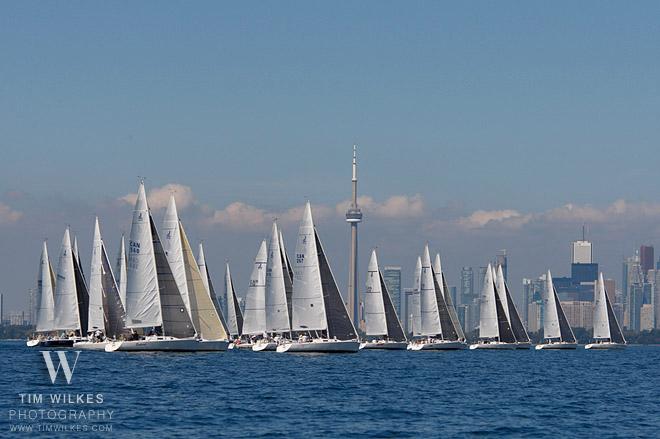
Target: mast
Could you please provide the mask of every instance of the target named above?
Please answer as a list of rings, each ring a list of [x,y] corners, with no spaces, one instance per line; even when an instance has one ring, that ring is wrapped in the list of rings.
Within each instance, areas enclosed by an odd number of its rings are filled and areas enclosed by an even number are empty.
[[[357,197],[357,173],[356,150],[356,145],[353,145],[352,178],[352,197],[351,204],[346,214],[346,221],[350,224],[351,230],[351,243],[349,263],[348,300],[348,309],[350,317],[358,327],[360,322],[356,322],[359,316],[358,308],[359,306],[358,287],[358,267],[357,263],[358,245],[358,225],[362,220],[362,212],[358,206]]]

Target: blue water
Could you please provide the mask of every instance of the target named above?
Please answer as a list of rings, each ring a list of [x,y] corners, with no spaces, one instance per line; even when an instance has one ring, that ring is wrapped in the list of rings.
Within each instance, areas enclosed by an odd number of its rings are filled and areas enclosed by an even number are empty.
[[[53,408],[51,404],[21,404],[18,393],[102,393],[104,401],[101,405],[73,404],[65,409],[95,409],[114,410],[112,421],[99,423],[112,428],[111,432],[89,433],[88,437],[258,437],[455,437],[478,436],[535,437],[658,437],[660,426],[660,346],[631,346],[625,351],[536,351],[382,352],[374,351],[336,355],[303,355],[234,351],[212,354],[142,354],[81,352],[70,386],[61,373],[52,385],[41,352],[26,348],[22,342],[0,342],[1,435],[10,435],[9,427],[22,422],[8,419],[10,409]],[[77,424],[75,420],[54,423]]]

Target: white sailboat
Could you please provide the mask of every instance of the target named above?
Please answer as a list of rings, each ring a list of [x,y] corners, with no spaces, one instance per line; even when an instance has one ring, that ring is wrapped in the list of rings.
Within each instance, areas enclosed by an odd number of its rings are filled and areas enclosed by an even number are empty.
[[[536,350],[549,349],[576,349],[577,345],[575,337],[563,310],[557,294],[553,284],[552,277],[549,269],[546,275],[546,287],[544,291],[543,304],[543,312],[544,324],[543,326],[545,343],[536,345]]]
[[[518,312],[513,301],[507,285],[504,278],[502,266],[498,265],[496,272],[496,290],[505,312],[508,321],[516,341],[516,349],[527,349],[531,348],[531,342],[519,316]]]
[[[126,300],[126,326],[135,331],[140,330],[148,334],[140,336],[134,331],[132,339],[113,342],[106,345],[106,351],[191,351],[218,350],[214,345],[207,346],[195,337],[195,330],[178,287],[149,210],[143,182],[140,182],[129,240]]]
[[[87,340],[74,343],[73,347],[78,349],[95,350],[103,351],[108,341],[126,333],[125,324],[125,314],[119,293],[119,289],[115,280],[101,235],[97,217],[95,223],[89,285],[89,314],[87,331],[89,335]]]
[[[617,320],[606,292],[602,273],[599,273],[599,277],[595,285],[595,295],[593,321],[593,334],[594,342],[586,345],[584,349],[621,349],[625,348],[627,344]]]
[[[119,250],[116,263],[116,280],[118,285],[121,301],[124,307],[126,306],[126,281],[127,276],[126,259],[125,242],[125,238],[122,233]]]
[[[36,299],[37,307],[36,335],[27,341],[27,347],[43,347],[58,346],[61,342],[65,346],[72,346],[68,338],[62,341],[57,337],[53,336],[56,330],[55,325],[55,305],[54,300],[55,278],[50,261],[48,256],[47,241],[44,241],[40,261],[40,267],[37,285],[37,295]]]
[[[494,270],[490,264],[487,268],[484,281],[484,286],[481,295],[480,315],[479,340],[477,343],[471,345],[469,349],[516,349],[516,341],[498,293],[495,286],[496,276]]]
[[[364,303],[364,315],[366,340],[360,344],[360,349],[385,349],[390,350],[407,348],[407,340],[381,273],[379,269],[376,251],[372,250],[366,283],[366,290],[363,295]]]
[[[413,289],[410,298],[408,314],[408,321],[410,326],[408,329],[409,337],[413,340],[421,336],[421,305],[420,301],[421,283],[421,278],[422,268],[421,257],[417,257],[414,275]],[[408,349],[412,346],[409,344]]]
[[[257,339],[266,336],[266,268],[268,256],[266,240],[262,240],[256,256],[251,274],[245,299],[245,303],[243,311],[243,322],[242,335],[247,343],[241,343],[241,347],[252,346]]]
[[[323,353],[340,352],[357,352],[359,348],[356,331],[346,309],[343,299],[339,291],[314,226],[310,204],[307,202],[299,229],[294,267],[294,277],[292,297],[292,330],[300,334],[297,341],[285,342],[277,346],[277,352],[319,352]]]
[[[226,263],[225,280],[225,295],[227,303],[227,321],[228,331],[233,342],[229,344],[229,348],[238,348],[241,344],[241,339],[243,324],[243,315],[238,300],[233,283],[230,270],[229,263]]]
[[[290,338],[291,332],[290,319],[287,298],[287,286],[285,280],[289,275],[280,245],[281,241],[281,236],[278,230],[277,223],[274,222],[272,228],[268,251],[266,270],[265,303],[266,333],[269,335],[257,341],[252,348],[255,351],[275,351],[279,342],[284,342],[284,337],[288,335]]]
[[[428,245],[426,243],[421,260],[420,299],[421,323],[421,338],[414,339],[410,344],[410,350],[418,351],[425,350],[450,350],[465,349],[467,345],[464,339],[452,320],[445,298],[448,294],[444,290],[440,261],[437,257],[437,267],[440,273],[435,273],[431,262]]]

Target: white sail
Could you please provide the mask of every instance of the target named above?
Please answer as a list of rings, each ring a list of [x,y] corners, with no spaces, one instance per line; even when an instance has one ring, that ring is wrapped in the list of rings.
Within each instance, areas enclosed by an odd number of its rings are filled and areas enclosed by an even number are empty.
[[[240,309],[235,302],[235,293],[232,279],[229,266],[229,263],[226,264],[225,281],[225,294],[227,305],[227,320],[228,330],[231,335],[236,336],[241,335],[242,330],[238,322],[242,321],[242,316],[240,316]]]
[[[129,237],[126,294],[126,328],[139,328],[161,326],[162,318],[156,264],[155,260],[149,210],[143,182],[141,182],[138,189],[138,193],[133,215],[131,231]]]
[[[509,309],[509,305],[507,297],[506,290],[505,282],[501,266],[500,264],[497,268],[495,276],[496,290],[501,303],[508,322],[511,324],[511,319]],[[494,271],[496,269],[493,267]]]
[[[287,255],[284,242],[283,235],[281,229],[278,228],[279,241],[279,245],[286,265],[284,269],[292,273],[292,267],[290,266],[290,262]]]
[[[543,307],[544,329],[544,338],[549,339],[561,338],[561,333],[557,308],[557,304],[555,298],[553,282],[549,269],[546,275],[546,287],[544,291],[543,301],[544,309]]]
[[[294,277],[292,299],[293,304],[292,309],[292,326],[293,331],[322,330],[327,330],[327,318],[324,304],[319,262],[310,203],[307,201],[300,226],[296,246],[296,251],[294,264]]]
[[[444,283],[442,279],[442,268],[441,261],[439,253],[436,254],[433,264],[433,271],[435,275],[435,278],[439,287],[441,293],[443,297],[447,297],[446,296],[444,288]]]
[[[268,250],[268,254],[266,270],[266,286],[265,301],[266,323],[266,331],[280,333],[290,331],[284,272],[287,268],[282,264],[282,253],[280,247],[280,236],[278,230],[277,223],[273,222],[270,244]]]
[[[602,274],[601,272],[595,286],[595,295],[593,321],[593,333],[594,339],[612,339],[611,334],[610,323],[608,317],[606,298],[606,293]]]
[[[119,252],[117,258],[116,266],[117,280],[118,287],[121,300],[124,307],[126,306],[126,294],[127,272],[126,262],[125,239],[122,233]]]
[[[105,331],[103,303],[103,287],[102,250],[102,242],[99,225],[98,216],[95,220],[93,243],[89,283],[89,312],[87,332],[92,332],[98,329]]]
[[[74,235],[73,240],[73,247],[72,249],[73,255],[79,262],[80,260],[78,246],[77,237],[78,236]]]
[[[40,268],[37,287],[37,313],[36,332],[46,332],[53,331],[55,328],[54,280],[48,255],[47,242],[44,240],[40,262]]]
[[[494,280],[493,274],[493,270],[490,264],[489,264],[486,271],[484,282],[484,286],[481,293],[480,315],[479,338],[499,338],[499,329],[497,315]]]
[[[266,241],[262,240],[254,264],[253,270],[251,274],[247,293],[245,298],[244,317],[243,334],[250,335],[263,334],[266,330],[266,317],[265,304],[267,249]]]
[[[415,337],[421,335],[421,305],[420,301],[421,283],[421,278],[422,268],[421,257],[418,256],[414,274],[413,293],[411,297],[411,309],[410,313],[412,328],[412,332]]]
[[[223,340],[228,338],[218,310],[213,302],[209,286],[206,270],[203,277],[199,269],[191,247],[187,238],[183,225],[179,221],[180,242],[181,242],[186,281],[189,294],[191,314],[191,319],[198,335],[205,340]]]
[[[205,259],[204,249],[203,248],[203,244],[200,242],[198,246],[198,253],[197,264],[204,284],[206,289],[210,292],[211,290],[209,282],[209,278],[208,271]]]
[[[451,323],[458,339],[463,340],[465,339],[465,335],[461,326],[450,292],[446,290],[446,280],[442,268],[440,254],[436,253],[433,266],[433,270],[436,277],[437,284],[439,285],[441,294],[445,300],[445,302]]]
[[[164,237],[162,244],[178,288],[187,310],[190,315],[191,312],[191,306],[186,275],[186,270],[183,258],[183,254],[181,238],[179,230],[179,219],[174,196],[170,195],[169,203],[164,216],[161,235]]]
[[[67,228],[65,231],[60,252],[55,293],[55,330],[77,330],[81,329],[78,305],[73,258],[69,229]]]
[[[363,297],[364,303],[364,309],[365,331],[366,335],[370,336],[387,335],[387,326],[384,303],[382,293],[378,263],[375,250],[372,251],[368,267],[368,272],[366,282],[366,290]]]
[[[442,333],[439,314],[438,304],[436,296],[435,284],[428,246],[428,243],[424,249],[421,262],[420,296],[421,326],[421,335],[428,336],[440,335]]]

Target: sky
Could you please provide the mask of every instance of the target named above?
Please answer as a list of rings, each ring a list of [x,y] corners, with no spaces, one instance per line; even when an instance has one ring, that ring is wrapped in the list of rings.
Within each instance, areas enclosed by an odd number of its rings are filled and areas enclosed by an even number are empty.
[[[441,252],[449,284],[458,285],[461,266],[484,266],[502,248],[509,253],[509,282],[516,297],[520,295],[522,277],[536,277],[549,268],[558,275],[569,274],[569,243],[580,236],[584,222],[605,276],[621,281],[621,260],[642,244],[660,245],[660,196],[656,186],[660,164],[660,27],[658,2],[559,1],[463,2],[261,2],[253,4],[214,2],[6,2],[0,4],[0,287],[8,310],[25,309],[27,290],[35,287],[42,239],[48,238],[51,260],[55,266],[64,228],[68,223],[79,238],[83,264],[89,265],[94,215],[99,215],[106,243],[113,258],[122,232],[130,232],[131,194],[136,192],[138,176],[145,177],[156,222],[161,223],[164,199],[174,192],[191,242],[203,240],[211,273],[220,285],[225,260],[229,260],[237,288],[244,291],[260,240],[268,235],[272,218],[279,217],[290,254],[294,250],[300,207],[310,199],[319,231],[341,290],[347,283],[349,229],[342,217],[350,194],[351,145],[358,144],[360,192],[365,221],[360,225],[360,272],[363,278],[371,248],[377,247],[380,263],[403,266],[403,286],[411,285],[415,258],[428,240],[432,250]]]

